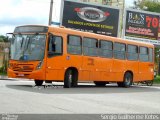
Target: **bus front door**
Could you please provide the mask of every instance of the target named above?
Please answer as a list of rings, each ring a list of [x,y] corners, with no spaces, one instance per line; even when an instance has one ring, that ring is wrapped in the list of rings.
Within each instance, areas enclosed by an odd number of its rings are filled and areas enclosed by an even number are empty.
[[[47,62],[46,71],[46,80],[54,80],[56,81],[63,80],[63,76],[62,75],[64,72],[65,57],[63,57],[63,36],[62,38],[60,34],[53,34],[55,35],[50,35],[49,37],[48,52]]]

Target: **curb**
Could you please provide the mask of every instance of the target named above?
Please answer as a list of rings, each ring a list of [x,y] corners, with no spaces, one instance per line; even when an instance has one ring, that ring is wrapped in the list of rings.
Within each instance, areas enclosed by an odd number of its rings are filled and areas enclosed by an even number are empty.
[[[8,77],[3,75],[0,75],[0,80],[3,79],[8,79]]]
[[[0,76],[0,80],[17,80],[13,78],[8,78],[7,76],[1,75]]]
[[[152,86],[155,86],[160,87],[160,84],[154,84],[154,82]]]

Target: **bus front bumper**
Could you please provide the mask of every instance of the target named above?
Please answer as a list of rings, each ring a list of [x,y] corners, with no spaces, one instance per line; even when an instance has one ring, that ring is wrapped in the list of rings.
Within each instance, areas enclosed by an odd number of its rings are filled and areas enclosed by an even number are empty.
[[[34,79],[41,80],[45,80],[45,72],[42,70],[35,70],[31,72],[24,72],[14,71],[8,68],[8,78],[19,78]]]

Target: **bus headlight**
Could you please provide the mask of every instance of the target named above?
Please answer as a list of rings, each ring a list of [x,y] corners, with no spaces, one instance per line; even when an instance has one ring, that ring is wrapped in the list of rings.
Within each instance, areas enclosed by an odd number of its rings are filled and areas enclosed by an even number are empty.
[[[43,65],[43,61],[40,61],[37,66],[36,69],[41,69],[42,65]]]

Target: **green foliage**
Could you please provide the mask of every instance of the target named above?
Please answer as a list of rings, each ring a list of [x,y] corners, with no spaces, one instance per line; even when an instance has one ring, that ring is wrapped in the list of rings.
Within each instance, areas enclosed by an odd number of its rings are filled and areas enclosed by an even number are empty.
[[[4,73],[5,71],[5,67],[3,66],[1,67],[0,68],[0,73]]]
[[[159,59],[159,53],[160,49],[156,47],[155,48],[155,56],[154,54],[155,59],[154,57],[155,63],[155,70],[158,71],[158,67]]]
[[[0,42],[4,42],[5,41],[1,38],[0,37]]]
[[[134,2],[135,3],[135,7],[138,8],[142,9],[143,10],[154,12],[160,13],[160,2],[156,2],[149,0],[142,0],[144,1]]]
[[[7,73],[0,73],[0,75],[5,76],[7,76]]]
[[[160,84],[160,76],[157,75],[154,80],[155,85],[156,84]]]
[[[8,42],[8,38],[5,36],[4,35],[0,35],[0,42]]]
[[[5,59],[4,64],[1,68],[0,66],[0,74],[6,74],[7,73],[8,61],[6,60]]]

